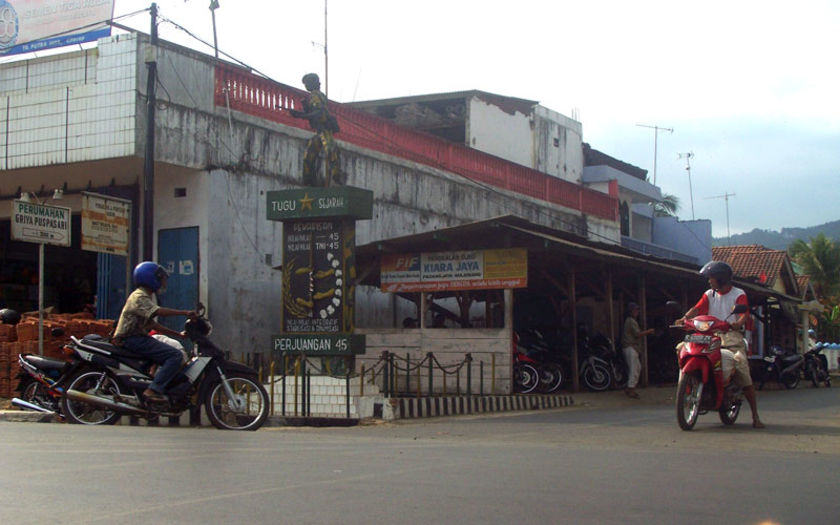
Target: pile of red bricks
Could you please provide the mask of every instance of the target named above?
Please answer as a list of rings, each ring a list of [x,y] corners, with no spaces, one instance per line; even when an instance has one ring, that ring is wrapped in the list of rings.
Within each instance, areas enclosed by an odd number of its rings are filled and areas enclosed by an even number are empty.
[[[10,325],[0,324],[0,398],[14,397],[17,384],[16,378],[20,369],[17,355],[26,353],[39,354],[38,333],[38,317],[24,316],[19,325]],[[71,336],[81,337],[90,334],[109,335],[113,328],[114,320],[97,320],[90,314],[50,314],[45,317],[43,325],[44,357],[65,358],[62,349]],[[65,334],[56,337],[52,335],[52,328],[61,328]]]

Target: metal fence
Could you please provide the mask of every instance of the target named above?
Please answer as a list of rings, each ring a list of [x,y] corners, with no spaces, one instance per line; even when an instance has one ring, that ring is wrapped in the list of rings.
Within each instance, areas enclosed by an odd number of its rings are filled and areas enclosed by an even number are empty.
[[[408,352],[404,356],[384,350],[374,364],[362,364],[357,371],[351,369],[344,358],[333,359],[332,366],[326,366],[322,358],[313,358],[302,355],[281,355],[271,360],[261,353],[242,353],[228,357],[252,367],[258,371],[260,383],[268,385],[270,403],[270,415],[310,417],[312,413],[312,376],[328,376],[344,380],[344,417],[351,418],[353,398],[365,396],[366,387],[379,389],[371,394],[380,393],[387,398],[462,395],[467,396],[493,394],[496,388],[495,358],[491,361],[489,374],[485,369],[484,361],[475,361],[468,352],[460,361],[442,364],[431,351],[422,357],[413,357]],[[281,384],[279,407],[275,407],[275,386]],[[356,377],[359,381],[358,392],[351,388],[351,382]],[[343,366],[334,366],[343,362]]]

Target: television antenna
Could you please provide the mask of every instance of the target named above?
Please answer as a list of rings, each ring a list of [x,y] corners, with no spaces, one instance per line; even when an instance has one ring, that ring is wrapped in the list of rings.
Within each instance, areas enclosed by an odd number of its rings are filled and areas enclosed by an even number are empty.
[[[689,183],[690,197],[692,213],[692,220],[695,220],[695,216],[693,198],[693,192],[691,178],[691,172],[690,159],[694,157],[694,155],[691,151],[686,153],[678,154],[678,158],[686,158],[686,170],[688,175]]]
[[[727,244],[730,245],[731,243],[729,221],[729,207],[728,203],[729,201],[729,197],[733,197],[736,195],[733,193],[731,194],[727,192],[726,194],[720,195],[715,196],[707,197],[707,199],[718,199],[722,198],[725,200],[726,214],[727,236]]]
[[[659,131],[667,131],[673,133],[673,128],[659,127],[661,126],[655,125],[637,124],[638,127],[642,127],[652,129],[654,130],[654,152],[653,175],[653,185],[656,186],[657,161],[658,139],[658,135]]]

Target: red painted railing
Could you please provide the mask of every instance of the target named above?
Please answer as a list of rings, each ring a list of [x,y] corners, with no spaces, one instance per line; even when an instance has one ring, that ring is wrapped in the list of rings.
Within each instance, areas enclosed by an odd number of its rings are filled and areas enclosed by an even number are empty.
[[[449,142],[432,135],[399,126],[386,120],[342,104],[330,102],[330,112],[337,117],[341,131],[335,135],[337,139],[362,147],[410,160],[464,176],[473,181],[501,188],[570,208],[605,219],[616,221],[618,217],[618,201],[617,188],[610,187],[610,193],[606,194],[580,186],[462,145]],[[218,65],[215,72],[215,104],[248,114],[294,127],[308,129],[305,121],[291,117],[287,110],[295,107],[308,95],[305,91],[271,81],[232,66]]]

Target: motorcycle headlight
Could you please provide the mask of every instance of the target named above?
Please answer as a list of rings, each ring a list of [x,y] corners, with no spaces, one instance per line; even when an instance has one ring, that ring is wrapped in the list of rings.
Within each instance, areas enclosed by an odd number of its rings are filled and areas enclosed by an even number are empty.
[[[698,331],[705,332],[709,330],[712,326],[714,322],[708,321],[693,320],[694,328]]]

